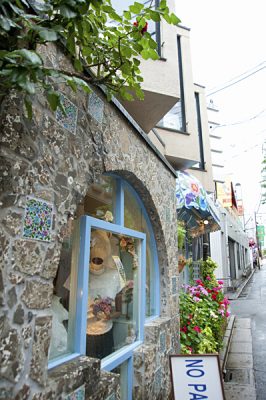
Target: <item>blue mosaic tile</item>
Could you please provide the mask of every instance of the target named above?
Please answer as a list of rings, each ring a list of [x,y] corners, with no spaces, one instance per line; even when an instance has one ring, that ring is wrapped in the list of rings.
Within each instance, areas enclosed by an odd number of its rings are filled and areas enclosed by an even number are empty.
[[[167,206],[165,209],[165,218],[166,222],[170,222],[170,210]]]
[[[103,120],[104,102],[93,92],[89,95],[88,104],[88,111],[91,116],[100,124],[101,124]]]
[[[161,368],[159,368],[155,373],[154,382],[155,388],[154,386],[155,392],[155,394],[158,394],[160,392],[162,383],[162,375]]]
[[[60,97],[65,109],[66,115],[63,113],[61,109],[57,109],[55,114],[56,120],[59,124],[72,133],[75,134],[76,130],[77,120],[78,110],[76,106],[65,96],[61,94]]]
[[[160,351],[161,353],[165,352],[166,348],[166,336],[165,332],[162,332],[160,335]]]
[[[176,295],[177,293],[177,277],[175,276],[173,277],[172,278],[172,295]]]
[[[27,197],[25,211],[25,215],[23,223],[23,237],[30,239],[36,240],[47,241],[45,242],[51,241],[52,216],[52,212],[53,208],[52,205],[43,200]]]
[[[110,395],[105,399],[108,400],[116,400],[116,394],[114,393]]]
[[[77,389],[73,392],[69,394],[65,397],[65,400],[85,400],[85,385],[83,385]]]

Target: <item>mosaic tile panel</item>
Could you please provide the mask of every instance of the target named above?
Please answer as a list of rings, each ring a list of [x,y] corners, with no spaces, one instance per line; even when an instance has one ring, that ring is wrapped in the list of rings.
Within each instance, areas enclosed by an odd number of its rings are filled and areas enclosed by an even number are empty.
[[[160,352],[162,353],[166,351],[166,336],[165,332],[162,332],[160,335]]]
[[[78,111],[77,107],[65,96],[61,94],[60,97],[65,109],[66,115],[64,114],[62,110],[58,108],[56,111],[55,116],[56,116],[56,120],[59,124],[72,133],[75,134],[76,130],[77,119]]]
[[[167,207],[166,206],[165,213],[165,218],[166,222],[168,222],[169,224],[170,220],[170,209]]]
[[[100,124],[101,124],[103,120],[104,102],[93,92],[89,95],[88,104],[88,111],[91,116]]]
[[[73,392],[65,397],[65,400],[85,400],[85,385],[83,385],[77,389]]]
[[[177,293],[177,277],[175,276],[176,277],[172,277],[172,295],[176,295]]]
[[[155,373],[154,382],[155,382],[154,385],[155,383],[154,391],[155,389],[155,394],[158,394],[160,392],[162,383],[162,372],[160,367]]]
[[[107,400],[116,400],[116,396],[114,392],[113,394],[112,394],[105,399]]]
[[[23,237],[26,238],[36,240],[46,241],[46,242],[51,240],[52,216],[52,212],[53,208],[52,205],[43,200],[27,197],[26,205],[25,210],[25,215],[23,223]]]

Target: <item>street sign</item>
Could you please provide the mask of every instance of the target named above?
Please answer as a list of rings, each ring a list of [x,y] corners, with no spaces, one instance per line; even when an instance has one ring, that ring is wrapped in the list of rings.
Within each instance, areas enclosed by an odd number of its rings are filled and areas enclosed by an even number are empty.
[[[264,225],[257,225],[257,235],[259,239],[263,239],[265,235],[265,229]]]
[[[173,394],[174,400],[199,400],[203,399],[214,400],[225,400],[224,391],[223,387],[218,355],[208,354],[200,355],[174,355],[170,356],[170,364]]]

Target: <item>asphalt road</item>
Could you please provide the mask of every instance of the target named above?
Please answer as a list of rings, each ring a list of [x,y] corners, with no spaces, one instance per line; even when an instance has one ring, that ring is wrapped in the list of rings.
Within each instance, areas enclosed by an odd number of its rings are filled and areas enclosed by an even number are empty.
[[[238,317],[247,317],[251,318],[252,346],[254,367],[255,381],[256,386],[257,400],[266,400],[266,260],[264,260],[261,269],[256,271],[251,279],[242,292],[240,296],[237,300],[231,300],[231,312]]]

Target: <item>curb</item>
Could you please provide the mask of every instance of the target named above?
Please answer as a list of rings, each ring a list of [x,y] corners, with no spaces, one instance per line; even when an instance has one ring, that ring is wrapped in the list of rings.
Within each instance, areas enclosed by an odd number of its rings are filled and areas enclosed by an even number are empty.
[[[231,315],[228,322],[226,330],[224,335],[223,342],[223,346],[219,353],[219,357],[220,361],[221,369],[223,376],[224,376],[226,372],[225,368],[229,352],[231,342],[232,338],[232,334],[235,322],[235,315]]]
[[[234,300],[238,299],[238,298],[247,284],[248,284],[253,275],[254,275],[255,271],[254,268],[251,273],[247,279],[242,283],[235,293],[231,294],[231,297],[229,293],[224,294],[228,297],[229,300]]]

